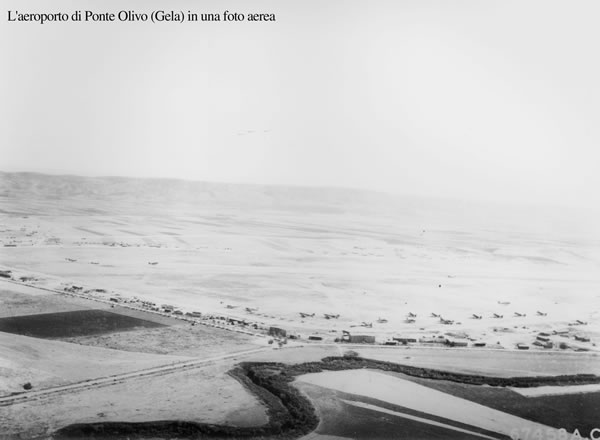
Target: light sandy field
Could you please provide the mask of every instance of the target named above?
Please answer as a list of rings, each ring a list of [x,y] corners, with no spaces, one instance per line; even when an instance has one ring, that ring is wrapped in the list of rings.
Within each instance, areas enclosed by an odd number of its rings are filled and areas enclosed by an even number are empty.
[[[356,346],[351,348],[363,357],[397,363],[470,374],[479,374],[502,377],[549,375],[572,374],[600,374],[600,356],[596,353],[581,353],[564,351],[554,352],[499,350],[490,350],[451,348],[423,348],[419,347],[403,348],[395,348],[362,347]]]
[[[110,309],[110,305],[77,298],[64,296],[23,285],[12,283],[0,282],[0,318],[16,316],[33,315],[41,313],[70,312],[68,311],[84,310],[93,308],[105,310]]]
[[[600,384],[588,384],[586,385],[562,386],[544,386],[528,388],[510,388],[514,391],[526,397],[536,397],[558,395],[587,393],[600,391]]]
[[[463,399],[402,379],[389,376],[382,373],[366,370],[354,370],[306,374],[298,377],[299,381],[348,393],[376,399],[413,410],[440,417],[509,436],[514,432],[531,431],[537,431],[545,433],[546,437],[559,435],[558,430]],[[403,413],[359,402],[346,402],[355,405],[363,405],[373,410],[392,413],[400,417],[412,417]],[[418,418],[422,423],[436,423],[426,418]],[[474,433],[467,429],[465,432]]]
[[[105,421],[126,421],[130,422],[160,420],[184,420],[220,424],[228,424],[240,426],[252,426],[267,423],[266,410],[257,399],[245,390],[243,386],[225,373],[231,364],[221,364],[149,378],[142,377],[105,387],[88,389],[0,408],[0,424],[4,429],[0,438],[27,438],[42,435],[47,435],[58,428],[74,423],[87,423]]]
[[[326,335],[343,329],[377,336],[382,340],[392,336],[451,332],[510,349],[518,342],[532,344],[538,331],[570,329],[569,345],[594,350],[593,341],[600,333],[600,246],[592,220],[554,211],[512,209],[436,201],[390,200],[380,195],[347,190],[316,190],[165,182],[164,189],[151,181],[134,181],[114,189],[111,182],[83,182],[77,192],[68,177],[60,184],[44,176],[24,178],[18,191],[11,180],[3,182],[9,196],[0,201],[0,208],[6,213],[0,223],[0,241],[4,243],[2,265],[33,274],[55,277],[56,283],[74,283],[192,310],[220,313],[282,327],[304,335],[316,332]],[[454,325],[442,325],[432,312],[455,321]],[[580,344],[573,339],[576,334],[590,337],[593,342]],[[409,311],[418,315],[414,324],[404,322]],[[38,178],[51,189],[29,185]],[[325,320],[323,313],[340,314],[339,319]],[[315,318],[300,318],[299,312],[315,313]],[[589,324],[568,327],[576,318]],[[245,307],[259,308],[253,315],[246,312]],[[362,322],[372,323],[372,328],[359,327]],[[57,199],[44,198],[47,192]],[[553,338],[556,345],[564,339]]]
[[[140,370],[156,366],[170,364],[188,359],[180,356],[161,356],[139,353],[131,353],[115,350],[77,345],[59,341],[45,340],[0,332],[0,395],[6,395],[12,392],[23,391],[23,384],[30,381],[35,389],[61,385],[99,377],[105,377],[130,371]]]

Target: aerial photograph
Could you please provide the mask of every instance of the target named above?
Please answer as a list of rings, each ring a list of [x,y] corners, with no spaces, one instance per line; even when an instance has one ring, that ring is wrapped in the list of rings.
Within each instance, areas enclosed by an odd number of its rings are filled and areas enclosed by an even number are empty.
[[[412,440],[539,440],[600,439],[600,101],[599,2],[442,0],[200,1],[0,0],[0,249],[0,440],[189,440],[193,439]]]

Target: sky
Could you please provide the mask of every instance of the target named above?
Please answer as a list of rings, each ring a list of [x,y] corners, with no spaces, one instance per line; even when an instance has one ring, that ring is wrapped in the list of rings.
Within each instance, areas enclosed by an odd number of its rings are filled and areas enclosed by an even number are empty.
[[[393,1],[170,1],[0,0],[0,170],[92,175],[183,178],[192,180],[365,188],[401,194],[584,207],[597,204],[600,184],[600,59],[598,55],[600,3],[595,1]],[[249,23],[39,23],[7,22],[7,12],[72,12],[79,9],[101,12],[169,10],[221,13],[225,11],[275,13],[277,22]]]

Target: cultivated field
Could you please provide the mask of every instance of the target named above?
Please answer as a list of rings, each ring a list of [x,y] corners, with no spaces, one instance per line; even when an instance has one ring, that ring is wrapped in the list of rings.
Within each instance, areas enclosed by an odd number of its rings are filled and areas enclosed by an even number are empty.
[[[360,433],[352,430],[364,430],[366,426],[374,426],[378,433],[375,438],[509,438],[517,433],[522,438],[527,438],[526,433],[530,433],[532,438],[549,438],[560,435],[559,429],[563,428],[572,433],[576,429],[586,437],[595,426],[593,415],[600,401],[600,393],[582,396],[576,404],[583,409],[578,413],[573,412],[574,399],[558,399],[543,402],[525,398],[507,389],[458,384],[442,381],[412,378],[399,374],[365,370],[351,370],[307,374],[297,378],[298,386],[314,400],[322,413],[323,420],[317,433],[350,437]],[[382,417],[385,423],[379,423]]]
[[[267,420],[265,409],[257,399],[245,390],[241,384],[226,374],[231,365],[223,363],[190,370],[176,371],[169,374],[135,378],[104,387],[93,387],[76,392],[60,394],[0,408],[0,425],[4,427],[3,435],[18,438],[21,433],[24,438],[50,434],[56,429],[74,423],[83,423],[117,421],[137,422],[170,419],[239,426],[252,426],[264,424]]]

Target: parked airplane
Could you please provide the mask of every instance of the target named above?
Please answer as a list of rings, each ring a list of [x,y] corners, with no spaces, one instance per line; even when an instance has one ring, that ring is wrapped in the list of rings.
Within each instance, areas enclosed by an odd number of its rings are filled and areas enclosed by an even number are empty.
[[[432,312],[431,315],[431,317],[441,318],[442,317],[438,314]]]
[[[472,314],[472,317],[475,319],[482,319],[482,315]]]
[[[496,313],[494,313],[493,316],[495,318],[503,318],[503,315],[500,315]]]
[[[450,325],[454,323],[454,320],[451,320],[445,319],[440,316],[440,321],[441,323],[446,325]]]
[[[511,303],[508,301],[498,301],[498,304],[503,305],[508,305]]]
[[[226,305],[226,308],[229,309],[233,309],[238,307],[239,306],[228,305],[230,304]]]
[[[536,312],[538,316],[547,316],[547,313],[546,312],[542,312],[538,311]]]
[[[78,260],[70,258],[66,258],[64,259],[70,262],[75,262]]]
[[[338,319],[340,315],[338,314],[335,315],[331,314],[324,314],[325,319]]]
[[[517,317],[526,317],[526,314],[522,314],[518,312],[514,312],[514,316]]]
[[[299,312],[299,313],[302,318],[313,317],[315,316],[315,313],[310,314],[302,312]]]
[[[407,318],[405,322],[408,323],[414,323],[416,322],[415,319],[411,318]]]
[[[256,308],[246,307],[245,309],[248,313],[252,313],[258,310],[258,308]]]
[[[157,262],[148,262],[149,265],[156,265],[159,263]]]
[[[417,316],[417,315],[411,312],[409,312],[408,315],[409,318],[416,318]]]
[[[362,322],[361,325],[362,327],[371,328],[372,328],[372,323]]]
[[[387,323],[388,321],[389,320],[382,318],[380,318],[376,321],[379,323]]]

